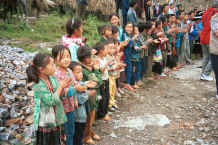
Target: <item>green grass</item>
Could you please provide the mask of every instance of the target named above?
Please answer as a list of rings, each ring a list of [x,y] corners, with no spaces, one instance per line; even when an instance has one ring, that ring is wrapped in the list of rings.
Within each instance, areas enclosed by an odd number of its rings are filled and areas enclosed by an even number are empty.
[[[9,39],[15,39],[21,42],[19,43],[11,43],[12,46],[20,47],[26,50],[27,51],[41,51],[39,52],[48,51],[45,49],[39,48],[38,46],[38,49],[36,44],[38,44],[44,42],[58,42],[62,39],[61,38],[65,33],[65,25],[67,20],[72,17],[70,15],[60,16],[56,13],[51,13],[48,17],[44,18],[39,18],[30,22],[17,22],[17,24],[7,24],[3,22],[0,21],[0,31],[1,37]],[[101,20],[99,20],[96,16],[90,15],[86,19],[84,27],[84,35],[87,39],[87,42],[89,46],[91,46],[95,44],[100,38],[97,29],[98,26],[105,24],[105,21]]]

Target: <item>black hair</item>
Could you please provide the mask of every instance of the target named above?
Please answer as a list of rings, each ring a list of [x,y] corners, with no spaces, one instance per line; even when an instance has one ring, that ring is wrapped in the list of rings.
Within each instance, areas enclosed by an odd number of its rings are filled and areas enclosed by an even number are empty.
[[[130,1],[129,5],[130,7],[134,7],[137,3],[135,0],[131,0],[133,1]]]
[[[26,71],[27,75],[27,82],[29,83],[33,82],[37,83],[39,82],[39,78],[38,74],[39,74],[38,68],[41,67],[46,67],[50,60],[51,56],[50,54],[46,53],[38,53],[34,58],[32,63],[31,65],[27,67]]]
[[[163,23],[167,22],[167,17],[166,16],[162,16],[158,19]]]
[[[150,20],[153,22],[154,22],[158,19],[154,17]]]
[[[109,17],[109,22],[111,20],[113,16],[115,16],[119,18],[119,17],[116,13],[112,13]]]
[[[193,10],[188,13],[190,15],[195,12]]]
[[[79,61],[83,62],[85,58],[86,59],[87,57],[91,57],[91,53],[92,49],[87,45],[85,45],[80,47],[79,47],[77,52],[77,56]]]
[[[103,27],[105,26],[98,26],[97,28],[99,35],[103,35]]]
[[[166,6],[168,6],[170,5],[166,3],[162,5],[161,12],[163,12]]]
[[[152,23],[149,21],[145,23],[145,28],[144,29],[148,30],[152,28]]]
[[[112,25],[112,34],[118,33],[119,31],[119,30],[116,26]]]
[[[69,19],[66,24],[66,28],[67,36],[70,37],[71,37],[71,36],[74,32],[75,30],[79,28],[82,24],[82,21],[79,19],[77,18],[75,19],[71,18],[73,19]]]
[[[98,55],[99,51],[105,49],[104,45],[105,47],[104,43],[106,42],[99,42],[97,43],[93,46],[93,50],[94,48],[97,52],[96,55]]]
[[[60,52],[60,59],[62,59],[64,50],[67,50],[69,53],[71,57],[71,54],[69,49],[67,49],[69,48],[63,45],[57,45],[53,47],[52,52],[52,56],[55,60],[58,56]]]
[[[169,18],[177,15],[174,14],[169,14]]]
[[[102,26],[101,31],[101,33],[103,36],[106,31],[107,30],[112,30],[112,25],[110,24],[106,24]]]
[[[182,10],[179,10],[177,14],[179,16],[184,12],[186,11]]]
[[[72,61],[69,66],[69,67],[73,72],[75,68],[77,66],[81,66],[80,63],[76,62],[77,61]]]
[[[145,27],[145,23],[139,23],[138,26],[139,32],[142,33],[144,31]]]
[[[160,20],[155,22],[155,27],[156,27],[162,23]]]

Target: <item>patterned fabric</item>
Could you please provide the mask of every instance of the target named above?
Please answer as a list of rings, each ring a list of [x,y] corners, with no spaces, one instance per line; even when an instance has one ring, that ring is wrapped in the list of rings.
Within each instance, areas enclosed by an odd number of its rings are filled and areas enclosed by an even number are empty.
[[[112,65],[111,63],[108,67],[108,68],[113,69],[115,69],[117,62],[118,64],[116,57],[115,56],[111,56],[113,59]],[[120,71],[116,70],[114,71],[109,71],[109,75],[113,76],[117,78],[118,75],[119,77]]]
[[[74,61],[78,61],[77,55],[77,51],[79,47],[84,45],[85,39],[86,38],[80,38],[73,36],[69,37],[66,35],[62,37],[62,41],[63,45],[69,48],[71,53],[71,60]]]
[[[74,93],[74,96],[69,97],[65,96],[64,97],[63,95],[61,100],[64,107],[64,111],[66,112],[70,112],[74,111],[74,109],[78,106],[77,97],[76,98]],[[73,81],[74,80],[75,80],[71,70],[68,69],[67,71],[69,72],[65,73],[67,72],[63,72],[57,67],[56,71],[54,75],[57,79],[58,81],[71,77]],[[71,85],[73,85],[72,83]]]
[[[54,94],[51,93],[46,84],[44,81],[40,80],[39,83],[33,85],[35,86],[33,87],[34,93],[34,102],[35,106],[34,117],[34,126],[35,130],[38,130],[38,123],[39,119],[40,109],[43,108],[48,112],[50,107],[54,107],[55,109],[56,125],[58,126],[65,123],[67,120],[66,116],[65,115],[63,106],[59,97],[56,92],[57,89],[59,84],[55,77],[50,76],[49,78],[53,87]]]

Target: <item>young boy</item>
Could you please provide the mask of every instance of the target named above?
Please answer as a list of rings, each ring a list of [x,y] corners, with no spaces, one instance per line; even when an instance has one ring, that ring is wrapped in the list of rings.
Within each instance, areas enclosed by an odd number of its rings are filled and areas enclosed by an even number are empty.
[[[108,53],[108,45],[110,45],[110,41],[108,40],[107,39],[104,43],[100,42],[95,45],[94,48],[97,51],[96,56],[96,61],[99,65],[100,71],[101,71],[102,81],[103,82],[101,86],[100,87],[100,91],[102,98],[99,103],[97,114],[97,118],[101,120],[108,121],[112,120],[111,119],[111,118],[108,114],[108,107],[110,94],[109,91],[109,81],[108,66],[112,61],[112,59],[110,59],[107,57]]]
[[[106,41],[107,40],[112,37],[112,29],[111,25],[105,25],[101,27],[100,30],[100,34],[102,34],[102,36],[100,40],[102,42]]]
[[[98,67],[92,60],[92,49],[91,49],[87,46],[81,46],[78,50],[77,54],[78,58],[79,61],[82,67],[83,79],[81,79],[85,82],[87,81],[91,81],[95,82],[93,86],[87,89],[95,89],[97,94],[96,95],[96,96],[91,99],[90,97],[89,100],[89,104],[90,112],[89,112],[84,133],[83,142],[87,144],[95,144],[95,141],[94,143],[93,139],[98,140],[100,140],[100,137],[96,134],[94,132],[92,128],[93,123],[94,123],[96,111],[98,106],[99,99],[101,98],[100,96],[100,92],[99,88],[102,84],[101,72],[100,71]]]
[[[94,90],[95,89],[91,90],[87,88],[94,87],[95,87],[95,82],[89,81],[84,82],[83,79],[82,66],[77,62],[71,62],[70,66],[69,67],[72,71],[75,78],[74,82],[73,83],[78,86],[79,84],[80,86],[80,92],[76,91],[76,94],[78,102],[78,108],[74,111],[75,119],[75,130],[74,141],[74,145],[83,145],[83,140],[82,142],[84,132],[86,125],[87,119],[87,115],[89,112],[88,100],[90,97],[90,100],[94,99],[96,95],[96,91]]]

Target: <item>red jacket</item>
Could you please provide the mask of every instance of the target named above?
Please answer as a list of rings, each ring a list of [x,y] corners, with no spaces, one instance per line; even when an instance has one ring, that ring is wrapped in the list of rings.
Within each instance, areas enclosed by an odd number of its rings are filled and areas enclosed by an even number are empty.
[[[203,44],[209,44],[210,38],[210,33],[211,29],[210,24],[211,17],[216,13],[216,9],[214,8],[210,8],[203,14],[202,19],[202,21],[203,27],[200,38],[200,42]]]

